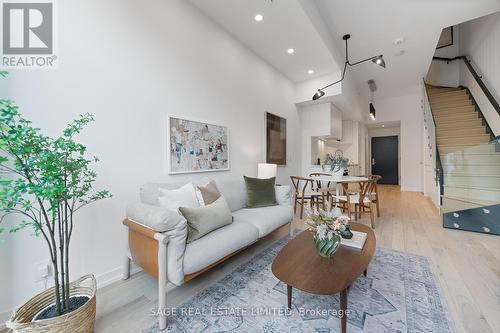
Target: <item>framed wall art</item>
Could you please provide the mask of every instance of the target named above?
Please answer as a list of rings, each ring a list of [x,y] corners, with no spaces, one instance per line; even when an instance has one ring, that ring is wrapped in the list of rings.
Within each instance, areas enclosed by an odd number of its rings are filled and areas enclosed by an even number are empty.
[[[454,42],[453,37],[453,26],[449,26],[451,27],[444,28],[442,31],[439,39],[436,48],[437,49],[453,45]]]
[[[169,174],[174,174],[200,172],[223,171],[230,169],[229,152],[229,127],[203,122],[185,119],[180,117],[169,116],[167,121],[168,159],[168,170]]]
[[[279,165],[286,165],[286,150],[287,142],[286,123],[286,119],[268,112],[266,112],[266,162]]]

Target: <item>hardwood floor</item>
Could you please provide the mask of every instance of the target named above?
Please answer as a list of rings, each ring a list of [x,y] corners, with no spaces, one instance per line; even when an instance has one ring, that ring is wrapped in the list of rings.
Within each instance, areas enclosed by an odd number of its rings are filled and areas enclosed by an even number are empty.
[[[381,218],[376,219],[375,232],[378,246],[419,254],[428,257],[438,278],[456,327],[459,332],[500,332],[500,237],[446,229],[442,228],[441,220],[434,205],[420,193],[400,191],[398,186],[381,186],[380,190]],[[96,328],[96,332],[139,332],[156,320],[149,313],[151,308],[156,306],[156,286],[154,280],[144,273],[139,273],[127,281],[122,281],[99,292],[98,299],[98,318]],[[287,232],[286,228],[282,228],[227,262],[178,288],[173,289],[168,296],[169,306],[176,306],[197,292],[223,276],[268,246]],[[296,228],[305,228],[299,219],[295,219],[294,224]],[[361,221],[369,225],[369,216],[365,215]]]
[[[377,220],[375,232],[378,240],[377,246],[381,246],[418,254],[428,257],[438,278],[456,327],[459,332],[500,332],[500,239],[496,236],[446,229],[442,228],[442,223],[437,210],[430,200],[419,193],[411,192],[400,192],[398,187],[392,186],[379,186],[381,190],[381,209],[382,217]]]
[[[494,236],[444,229],[437,210],[430,200],[419,193],[411,192],[401,192],[397,186],[380,186],[381,218],[377,218],[375,222],[376,228],[377,246],[415,253],[428,257],[436,274],[458,332],[500,332],[500,237]],[[157,288],[155,280],[144,273],[138,273],[126,281],[121,281],[98,291],[98,315],[95,332],[109,333],[140,332],[156,320],[149,312],[156,306]],[[168,293],[168,306],[176,306],[197,292],[220,278],[267,247],[273,242],[287,233],[286,227],[278,230],[228,261],[180,287],[174,289]],[[304,228],[300,219],[295,219],[294,224],[296,228]],[[369,225],[369,215],[364,215],[362,222]]]

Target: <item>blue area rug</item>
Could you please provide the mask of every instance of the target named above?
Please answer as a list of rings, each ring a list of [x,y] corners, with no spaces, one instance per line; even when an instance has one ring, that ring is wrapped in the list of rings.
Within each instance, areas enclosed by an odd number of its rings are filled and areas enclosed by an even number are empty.
[[[339,308],[339,296],[320,296],[310,294],[294,289],[292,311],[287,310],[286,286],[271,273],[271,265],[278,252],[291,238],[285,237],[214,284],[200,292],[178,308],[169,309],[168,326],[167,332],[313,332],[321,333],[340,332],[340,320],[337,312]],[[368,270],[368,277],[360,276],[349,290],[347,332],[436,332],[443,333],[455,331],[449,317],[445,301],[442,297],[437,282],[426,257],[378,247]],[[143,332],[150,333],[161,332],[156,324]]]

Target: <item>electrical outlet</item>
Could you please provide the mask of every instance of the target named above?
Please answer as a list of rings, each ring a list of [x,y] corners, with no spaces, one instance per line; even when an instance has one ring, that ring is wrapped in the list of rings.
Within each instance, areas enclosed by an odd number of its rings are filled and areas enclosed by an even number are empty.
[[[35,265],[35,281],[40,281],[48,279],[51,274],[51,265],[50,261],[43,261],[45,262],[40,262],[36,264]]]

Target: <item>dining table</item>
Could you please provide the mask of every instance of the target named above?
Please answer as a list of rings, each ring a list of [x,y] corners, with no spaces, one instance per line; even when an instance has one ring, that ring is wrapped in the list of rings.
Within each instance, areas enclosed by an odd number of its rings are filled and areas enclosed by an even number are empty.
[[[337,177],[325,175],[319,175],[317,176],[311,176],[310,178],[325,184],[330,184],[329,189],[331,186],[331,184],[334,184],[336,194],[336,198],[340,196],[340,188],[342,184],[357,183],[370,180],[366,177],[360,176],[348,176]],[[342,214],[341,210],[338,206],[338,202],[337,200],[333,209],[336,214],[340,215]]]

